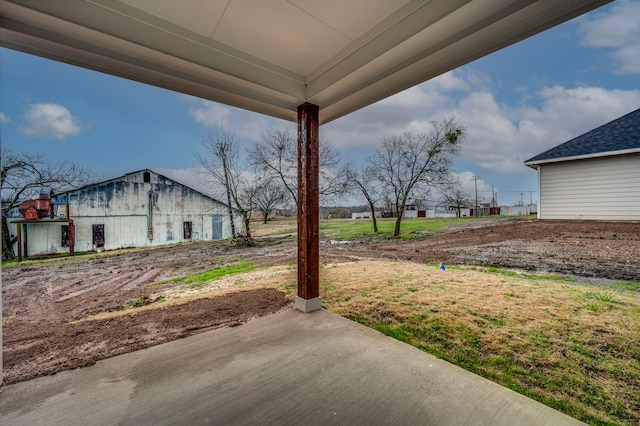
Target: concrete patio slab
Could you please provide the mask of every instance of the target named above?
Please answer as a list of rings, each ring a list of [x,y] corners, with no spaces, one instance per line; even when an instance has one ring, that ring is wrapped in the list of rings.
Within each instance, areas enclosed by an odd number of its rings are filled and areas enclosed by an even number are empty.
[[[401,425],[571,425],[579,422],[548,407],[368,328],[323,310],[307,313],[292,310],[252,320],[242,326],[220,329],[102,361],[93,366],[0,388],[0,423],[10,425],[125,425],[213,424],[228,425],[252,424]]]

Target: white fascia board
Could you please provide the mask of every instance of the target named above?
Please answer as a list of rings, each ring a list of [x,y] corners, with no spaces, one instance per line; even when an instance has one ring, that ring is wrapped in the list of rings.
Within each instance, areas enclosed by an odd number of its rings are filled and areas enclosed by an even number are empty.
[[[536,161],[528,161],[523,164],[530,167],[536,170],[538,165],[563,162],[577,160],[589,159],[612,156],[640,153],[640,148],[633,148],[631,149],[612,151],[602,152],[582,155],[576,156],[556,158]]]

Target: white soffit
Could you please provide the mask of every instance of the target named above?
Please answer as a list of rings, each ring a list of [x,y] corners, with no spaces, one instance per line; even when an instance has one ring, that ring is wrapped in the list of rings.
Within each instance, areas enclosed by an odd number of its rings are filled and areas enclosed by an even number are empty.
[[[251,0],[0,0],[0,44],[7,47],[274,116],[295,121],[297,105],[311,101],[320,106],[320,122],[325,123],[605,4],[611,0]]]

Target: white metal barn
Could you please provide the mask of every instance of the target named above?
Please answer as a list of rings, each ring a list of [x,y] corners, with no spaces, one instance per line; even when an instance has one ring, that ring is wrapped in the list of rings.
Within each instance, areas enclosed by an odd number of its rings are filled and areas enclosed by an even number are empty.
[[[640,220],[640,109],[628,114],[540,154],[526,161],[524,164],[537,170],[540,199],[538,211],[538,219],[632,220]]]
[[[129,247],[155,246],[186,241],[211,240],[232,238],[228,206],[217,200],[150,170],[141,170],[120,177],[51,196],[52,218],[35,221],[22,221],[28,235],[25,256],[69,252],[69,220],[73,221],[75,229],[75,251],[108,250]],[[242,230],[242,221],[240,213],[234,209],[234,223],[237,230]],[[8,222],[16,222],[24,219],[15,215]]]

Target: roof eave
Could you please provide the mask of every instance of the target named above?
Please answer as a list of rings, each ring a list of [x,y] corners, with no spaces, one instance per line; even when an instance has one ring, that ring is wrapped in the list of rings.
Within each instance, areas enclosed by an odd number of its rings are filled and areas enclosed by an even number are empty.
[[[576,156],[553,158],[550,159],[527,161],[523,164],[534,169],[537,169],[539,165],[552,163],[556,163],[569,161],[589,159],[604,157],[623,155],[631,154],[640,153],[640,147],[630,149],[595,153]]]
[[[108,3],[120,3],[109,0],[92,1],[74,0],[44,2],[36,0],[0,0],[0,46],[6,47],[179,92],[295,122],[299,104],[310,102],[320,106],[319,123],[324,124],[462,65],[610,2],[612,0],[502,0],[489,14],[476,17],[471,11],[483,8],[483,2],[467,0],[415,0],[400,14],[343,49],[309,74],[303,74],[298,68],[276,63],[230,46],[189,32],[183,28],[154,20],[140,20],[139,16],[103,6]],[[274,51],[283,47],[274,45]]]

